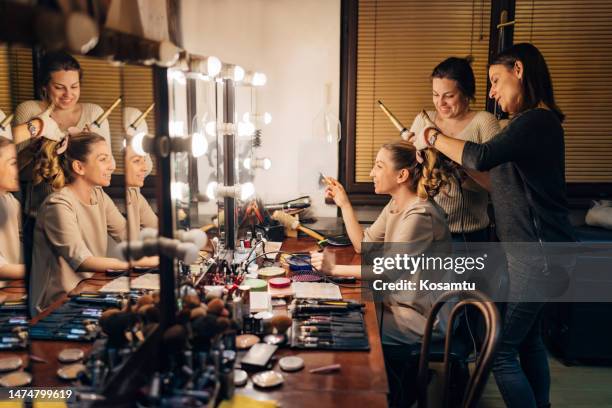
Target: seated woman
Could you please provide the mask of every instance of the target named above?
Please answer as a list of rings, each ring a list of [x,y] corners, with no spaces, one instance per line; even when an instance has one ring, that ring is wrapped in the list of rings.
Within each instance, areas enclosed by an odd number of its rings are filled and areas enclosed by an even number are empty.
[[[130,240],[134,240],[138,239],[141,228],[151,228],[158,229],[158,219],[147,201],[140,191],[144,184],[144,180],[148,174],[149,167],[147,163],[147,156],[137,155],[128,143],[125,152],[125,172],[127,191],[127,209]]]
[[[0,137],[0,279],[23,279],[25,274],[22,249],[20,237],[21,223],[21,210],[19,202],[11,193],[19,190],[18,177],[18,173],[16,161],[16,150],[11,141],[3,137]]]
[[[414,255],[424,253],[434,245],[450,248],[451,236],[443,211],[433,199],[447,181],[446,171],[436,152],[430,149],[419,154],[410,143],[402,141],[383,145],[376,157],[375,163],[370,175],[373,179],[376,194],[389,194],[391,199],[373,224],[364,231],[359,223],[344,188],[336,180],[330,179],[326,194],[340,207],[347,232],[356,251],[361,252],[363,242],[384,242],[405,243],[408,252]],[[427,316],[437,295],[432,293],[422,293],[410,303],[392,299],[385,305],[382,321],[382,340],[391,391],[391,406],[408,406],[408,401],[401,396],[403,390],[404,397],[417,395],[406,388],[415,386],[416,366],[407,366],[411,350],[418,350]],[[361,265],[336,265],[326,254],[312,253],[312,264],[321,271],[336,276],[353,276],[361,279]],[[443,329],[444,325],[441,321],[437,328]]]
[[[40,208],[34,231],[34,241],[29,302],[32,314],[36,314],[48,306],[61,295],[75,288],[81,280],[92,276],[92,272],[103,272],[109,269],[123,270],[129,267],[128,263],[117,259],[107,257],[107,234],[117,241],[126,239],[126,222],[110,198],[100,187],[110,186],[111,176],[115,168],[115,162],[111,154],[110,147],[103,137],[93,133],[84,132],[69,138],[64,152],[59,151],[55,158],[38,166],[35,176],[46,180],[54,187],[55,192],[48,196]],[[157,259],[143,259],[135,264],[140,266],[151,267],[157,264]]]

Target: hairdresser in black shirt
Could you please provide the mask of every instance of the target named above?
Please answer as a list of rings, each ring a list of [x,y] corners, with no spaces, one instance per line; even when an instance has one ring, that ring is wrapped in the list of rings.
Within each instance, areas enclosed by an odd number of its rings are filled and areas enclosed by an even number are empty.
[[[490,172],[488,182],[495,213],[498,236],[503,243],[569,242],[575,241],[566,206],[563,129],[561,123],[565,117],[554,101],[551,77],[546,62],[537,48],[529,43],[517,44],[496,56],[489,67],[489,75],[491,83],[490,97],[495,99],[503,111],[512,115],[509,125],[487,143],[477,144],[445,136],[438,131],[433,124],[412,138],[417,149],[433,147],[467,169]],[[523,257],[507,251],[507,263],[510,282],[509,301],[506,306],[501,340],[493,369],[499,389],[508,407],[549,407],[550,376],[546,351],[541,338],[540,316],[544,300],[525,302],[520,299],[533,299],[531,292],[544,275],[547,265],[546,257]]]

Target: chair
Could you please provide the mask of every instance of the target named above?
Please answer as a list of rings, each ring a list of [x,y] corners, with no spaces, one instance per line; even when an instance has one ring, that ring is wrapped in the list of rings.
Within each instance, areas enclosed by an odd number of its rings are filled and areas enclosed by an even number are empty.
[[[468,382],[464,393],[461,406],[465,408],[475,408],[481,396],[491,369],[497,345],[499,341],[501,326],[499,313],[494,303],[482,293],[478,292],[451,291],[444,294],[439,298],[432,309],[428,318],[421,348],[417,380],[418,397],[416,406],[423,408],[427,408],[427,390],[429,379],[429,366],[432,335],[433,326],[437,315],[444,304],[451,300],[458,299],[459,301],[453,308],[450,314],[444,348],[443,369],[444,376],[443,381],[443,406],[448,407],[450,403],[450,365],[452,353],[451,347],[453,339],[453,332],[452,328],[455,320],[465,306],[470,305],[476,307],[483,315],[486,331],[484,341],[477,359],[475,369]]]

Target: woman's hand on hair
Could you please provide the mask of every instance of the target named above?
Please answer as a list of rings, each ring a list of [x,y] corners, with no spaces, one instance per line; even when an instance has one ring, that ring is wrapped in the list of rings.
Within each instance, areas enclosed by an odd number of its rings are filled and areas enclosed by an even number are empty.
[[[40,114],[33,119],[41,120],[41,128],[36,136],[37,137],[45,137],[45,138],[53,141],[60,142],[65,136],[65,132],[62,131],[57,123],[54,119],[50,117],[52,110],[52,105]]]
[[[333,272],[336,265],[335,260],[335,254],[332,252],[325,251],[323,252],[310,252],[311,257],[310,261],[315,270],[324,273],[328,275],[333,275]]]
[[[427,142],[428,131],[434,129],[435,129],[435,127],[427,126],[413,136],[409,141],[409,142],[413,144],[416,150],[423,150],[429,147],[430,147],[428,143]]]
[[[331,177],[327,177],[328,184],[326,188],[325,193],[326,198],[332,199],[338,207],[342,208],[350,204],[348,196],[343,186],[335,179]]]

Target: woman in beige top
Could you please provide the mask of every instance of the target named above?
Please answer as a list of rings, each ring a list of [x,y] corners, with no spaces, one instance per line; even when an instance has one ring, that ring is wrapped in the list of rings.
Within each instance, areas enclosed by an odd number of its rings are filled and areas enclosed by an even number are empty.
[[[328,178],[329,185],[325,193],[340,207],[347,232],[356,252],[361,253],[363,242],[380,242],[401,243],[406,252],[413,255],[419,255],[433,249],[450,251],[451,237],[443,211],[433,200],[448,179],[436,152],[432,150],[424,151],[419,157],[413,145],[402,141],[383,145],[377,154],[370,176],[374,179],[375,194],[389,194],[391,199],[373,224],[364,230],[359,223],[344,188],[336,180]],[[408,406],[407,400],[402,397],[402,391],[415,382],[407,380],[408,376],[415,377],[416,367],[406,367],[410,353],[418,350],[427,316],[439,293],[429,293],[425,291],[417,291],[416,296],[390,295],[385,304],[382,320],[382,341],[390,387],[392,406]],[[328,253],[311,253],[311,259],[313,266],[325,273],[335,276],[353,276],[361,279],[361,265],[336,265]],[[442,336],[448,311],[446,310],[436,327],[438,333]],[[417,394],[408,392],[404,396]]]
[[[474,111],[470,109],[470,102],[475,100],[475,80],[469,59],[451,57],[438,64],[432,72],[432,94],[435,111],[427,111],[425,115],[421,113],[414,120],[409,132],[417,134],[429,123],[428,117],[446,134],[458,139],[484,144],[500,131],[499,123],[491,113],[484,111]],[[488,231],[489,219],[487,214],[488,200],[488,192],[467,176],[460,181],[452,177],[447,187],[433,199],[447,212],[449,227],[455,241],[488,241]],[[479,177],[476,171],[470,171],[470,176]]]
[[[91,128],[92,123],[103,113],[103,109],[95,104],[79,102],[82,71],[79,63],[74,57],[62,51],[47,53],[41,60],[39,81],[42,85],[41,93],[44,97],[44,101],[32,100],[21,103],[15,110],[14,126],[28,123],[33,136],[37,133],[39,124],[31,121],[46,110],[50,105],[54,105],[50,116],[57,124],[61,131],[67,132],[69,128],[75,127],[79,130],[85,130],[86,126],[91,126],[88,130],[93,131],[103,136],[110,145],[110,131],[107,119],[101,123],[99,128]],[[20,143],[24,140],[19,140],[15,134],[15,143]]]
[[[0,137],[0,279],[23,279],[25,272],[20,234],[21,228],[21,210],[19,202],[11,193],[19,190],[18,175],[16,160],[16,150],[11,141],[3,137]]]
[[[136,154],[132,148],[128,145],[125,150],[126,173],[127,197],[127,211],[130,240],[134,240],[138,239],[141,228],[151,228],[158,229],[158,218],[143,195],[141,194],[140,189],[144,185],[144,181],[148,173],[147,156],[143,156]]]
[[[66,151],[59,155],[59,168],[54,168],[53,164],[41,170],[41,176],[49,178],[50,184],[57,188],[55,192],[48,196],[40,209],[34,232],[34,242],[29,301],[32,314],[36,314],[45,308],[60,296],[74,288],[82,279],[90,277],[92,272],[103,272],[109,269],[123,270],[129,267],[128,263],[107,256],[107,234],[117,241],[126,239],[126,222],[110,198],[101,188],[110,185],[111,176],[115,168],[115,163],[108,145],[103,137],[96,134],[84,132],[69,139]],[[157,259],[143,259],[136,264],[143,266],[153,266],[157,264]]]

